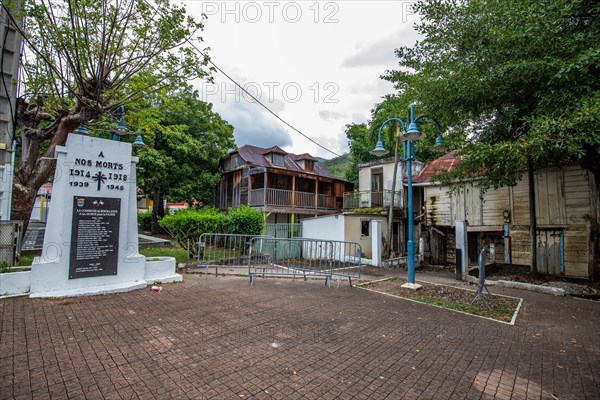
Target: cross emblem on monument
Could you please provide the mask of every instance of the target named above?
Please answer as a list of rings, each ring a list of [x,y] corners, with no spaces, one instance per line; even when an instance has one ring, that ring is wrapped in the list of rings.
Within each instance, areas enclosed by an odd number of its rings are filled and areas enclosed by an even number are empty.
[[[106,176],[100,171],[99,171],[91,178],[98,183],[97,190],[99,191],[101,188],[101,184],[105,182],[106,178]]]

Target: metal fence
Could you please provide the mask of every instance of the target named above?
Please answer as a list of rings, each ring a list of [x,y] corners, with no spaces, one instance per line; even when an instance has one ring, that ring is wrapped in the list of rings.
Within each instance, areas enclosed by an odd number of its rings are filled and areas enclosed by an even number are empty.
[[[330,286],[333,279],[337,278],[338,288],[341,278],[348,279],[351,285],[353,279],[359,279],[364,266],[361,258],[362,250],[358,243],[317,239],[299,238],[276,238],[272,236],[237,235],[229,234],[203,234],[199,241],[197,267],[205,269],[205,278],[213,267],[217,276],[220,268],[239,270],[239,273],[247,273],[250,279],[250,284],[253,285],[258,275],[264,276],[301,277],[305,279],[317,277],[325,279],[325,283]]]
[[[23,233],[23,221],[0,221],[0,264],[11,266],[19,265],[21,245]]]
[[[251,254],[248,271],[251,285],[255,282],[257,275],[284,276],[294,278],[298,277],[309,278],[318,277],[325,278],[326,284],[330,286],[334,277],[338,278],[338,287],[340,278],[347,278],[352,285],[352,279],[359,279],[363,268],[360,244],[349,242],[303,238],[290,239],[282,238],[255,238],[251,239]]]
[[[198,255],[197,268],[205,268],[205,278],[211,268],[215,268],[215,274],[218,274],[219,267],[224,268],[235,268],[244,269],[245,273],[249,266],[250,253],[252,255],[251,240],[254,238],[274,238],[270,236],[243,235],[237,234],[218,234],[212,233],[210,234],[202,234],[199,240],[198,247]]]
[[[300,223],[291,224],[283,223],[275,223],[271,224],[265,224],[263,231],[263,235],[270,236],[277,238],[297,238],[302,237],[302,224]]]

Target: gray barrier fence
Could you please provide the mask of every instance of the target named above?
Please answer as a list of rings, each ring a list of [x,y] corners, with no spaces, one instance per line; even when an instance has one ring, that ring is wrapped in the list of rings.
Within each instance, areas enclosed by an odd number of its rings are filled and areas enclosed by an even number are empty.
[[[266,276],[299,277],[306,279],[314,277],[325,278],[326,284],[330,286],[332,279],[337,278],[338,284],[342,278],[347,278],[352,285],[352,279],[359,279],[364,266],[361,258],[362,250],[358,243],[317,239],[299,238],[275,238],[271,236],[239,235],[229,234],[203,234],[200,238],[198,246],[198,256],[197,267],[205,269],[205,278],[211,268],[215,268],[215,274],[218,275],[219,268],[238,269],[248,274],[252,286],[258,275]]]
[[[220,234],[213,233],[209,234],[202,234],[199,240],[198,247],[198,255],[197,268],[205,268],[205,277],[207,276],[210,268],[215,268],[215,275],[218,275],[218,268],[236,268],[241,269],[244,273],[248,270],[249,266],[250,257],[253,252],[251,248],[252,245],[251,240],[255,238],[274,238],[270,236],[243,235],[237,234]]]
[[[263,238],[256,237],[251,239],[251,254],[248,271],[251,285],[255,282],[257,275],[284,276],[295,278],[300,276],[305,279],[315,277],[325,277],[326,284],[330,286],[333,278],[338,278],[338,287],[340,278],[347,278],[352,285],[352,279],[359,279],[363,268],[361,256],[362,252],[359,243],[305,238]]]

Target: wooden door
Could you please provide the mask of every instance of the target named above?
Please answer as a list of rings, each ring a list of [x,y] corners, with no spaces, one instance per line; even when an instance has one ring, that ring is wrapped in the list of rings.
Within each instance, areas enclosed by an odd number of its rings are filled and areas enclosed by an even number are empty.
[[[561,243],[563,236],[563,230],[540,230],[537,234],[537,267],[539,273],[553,275],[561,275],[562,254],[561,249]]]

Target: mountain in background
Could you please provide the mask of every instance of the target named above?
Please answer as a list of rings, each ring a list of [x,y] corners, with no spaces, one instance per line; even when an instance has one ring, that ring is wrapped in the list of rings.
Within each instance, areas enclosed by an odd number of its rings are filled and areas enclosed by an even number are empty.
[[[352,159],[350,154],[344,154],[344,155],[328,160],[317,158],[319,161],[319,165],[327,170],[335,177],[343,180],[347,180],[346,171],[353,167]]]

